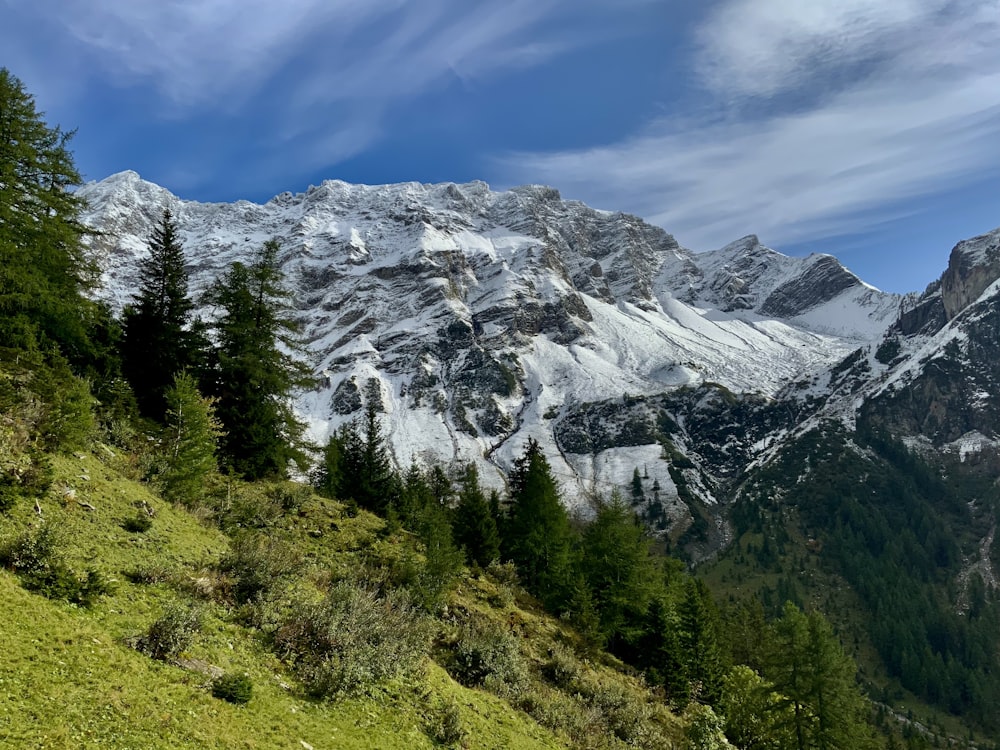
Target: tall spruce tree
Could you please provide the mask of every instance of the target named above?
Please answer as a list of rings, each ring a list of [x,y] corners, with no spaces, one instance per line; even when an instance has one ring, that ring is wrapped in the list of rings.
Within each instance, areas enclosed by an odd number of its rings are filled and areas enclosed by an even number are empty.
[[[526,588],[541,599],[550,609],[559,609],[567,605],[572,594],[574,538],[568,515],[561,502],[558,490],[548,462],[536,441],[530,438],[524,454],[517,459],[509,480],[511,506],[503,537],[505,556],[514,562]]]
[[[166,414],[167,426],[164,436],[164,468],[159,477],[164,497],[173,502],[194,505],[204,493],[205,481],[217,471],[216,450],[222,427],[215,417],[213,400],[200,395],[194,378],[186,372],[176,374],[172,385],[166,392],[167,410]]]
[[[499,535],[495,519],[491,512],[490,505],[479,483],[478,473],[475,464],[470,463],[466,467],[461,479],[458,501],[454,514],[454,533],[456,543],[465,549],[467,560],[484,567],[494,560],[499,559]]]
[[[222,441],[222,462],[247,480],[286,476],[290,461],[304,468],[307,460],[303,435],[305,426],[295,417],[290,401],[293,391],[309,383],[309,370],[294,354],[302,349],[297,337],[298,326],[290,316],[289,294],[278,264],[278,241],[268,240],[248,265],[237,262],[212,286],[207,295],[208,302],[217,306],[221,312],[214,325],[217,339],[216,359],[211,392],[217,399],[217,414],[225,431]]]
[[[165,209],[149,240],[149,260],[140,268],[139,290],[123,313],[122,367],[135,395],[141,414],[162,421],[166,408],[166,393],[178,372],[198,368],[201,352],[205,345],[197,326],[192,327],[191,315],[194,305],[188,294],[188,276],[185,269],[183,251],[177,234],[178,226],[169,209]]]
[[[88,317],[93,306],[82,294],[95,278],[95,268],[86,255],[82,240],[89,232],[78,220],[83,201],[69,189],[82,183],[68,146],[73,133],[49,127],[22,83],[5,68],[0,68],[0,346],[19,349],[48,349],[55,345],[78,370],[89,358]]]
[[[650,600],[662,587],[654,559],[650,555],[649,542],[634,512],[624,501],[618,492],[614,492],[609,500],[599,502],[596,515],[584,532],[582,542],[582,572],[592,592],[599,617],[601,634],[613,651],[620,641],[632,642],[639,636]]]

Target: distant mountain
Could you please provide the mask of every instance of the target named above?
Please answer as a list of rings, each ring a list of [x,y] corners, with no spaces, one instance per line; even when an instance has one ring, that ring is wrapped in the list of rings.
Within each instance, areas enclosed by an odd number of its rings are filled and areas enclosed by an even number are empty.
[[[293,289],[318,384],[297,402],[317,438],[359,414],[371,381],[377,384],[395,457],[402,467],[422,458],[474,461],[496,482],[530,436],[542,441],[570,499],[630,482],[634,466],[648,466],[658,477],[664,502],[677,502],[676,486],[659,458],[659,442],[596,449],[581,459],[556,438],[586,405],[622,395],[654,397],[715,382],[732,392],[770,400],[790,383],[822,373],[852,350],[878,340],[897,317],[903,299],[866,285],[829,255],[791,258],[764,247],[750,236],[717,251],[698,255],[684,249],[667,233],[630,215],[593,210],[546,187],[528,186],[496,193],[483,183],[367,186],[331,181],[297,195],[282,193],[266,203],[203,204],[184,200],[128,171],[80,189],[89,204],[85,220],[105,233],[93,242],[103,270],[101,294],[120,308],[133,292],[150,229],[164,208],[170,208],[180,225],[195,290],[202,289],[228,265],[273,236],[282,241],[282,266]]]

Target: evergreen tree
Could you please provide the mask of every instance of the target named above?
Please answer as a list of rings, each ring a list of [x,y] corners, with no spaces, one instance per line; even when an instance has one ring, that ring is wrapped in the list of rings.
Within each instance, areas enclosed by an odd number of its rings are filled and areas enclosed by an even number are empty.
[[[601,633],[613,651],[620,641],[633,641],[637,636],[659,579],[654,559],[650,556],[649,543],[633,511],[624,502],[619,493],[614,492],[609,501],[599,502],[596,515],[584,532],[582,542],[582,572],[591,590],[599,613]]]
[[[696,697],[704,702],[716,705],[721,695],[721,687],[725,669],[719,635],[719,618],[710,593],[704,583],[699,579],[691,578],[686,583],[684,596],[678,607],[679,622],[678,639],[683,656],[684,674]]]
[[[225,431],[222,441],[222,460],[232,470],[250,480],[286,476],[290,461],[305,467],[307,458],[304,452],[303,425],[295,416],[290,403],[293,390],[310,383],[306,366],[294,356],[301,348],[296,335],[298,327],[289,314],[289,298],[278,263],[279,245],[275,239],[265,243],[249,265],[236,262],[209,290],[207,300],[220,308],[221,314],[214,325],[218,344],[212,392],[217,398],[217,413]]]
[[[193,377],[184,371],[175,376],[173,384],[166,394],[167,412],[167,424],[164,443],[164,468],[159,478],[164,497],[170,501],[192,505],[204,494],[205,480],[217,472],[216,451],[218,438],[222,435],[220,425],[215,417],[213,400],[200,395]]]
[[[514,469],[509,478],[511,504],[509,518],[504,529],[505,556],[514,562],[526,588],[537,596],[550,608],[559,609],[567,604],[572,590],[573,574],[573,535],[567,512],[563,506],[547,460],[536,441],[530,438],[524,454],[515,461]]]
[[[330,498],[339,498],[338,492],[341,485],[344,457],[343,430],[331,434],[326,445],[323,450],[321,461],[311,477],[313,486],[320,495]]]
[[[770,655],[766,675],[782,699],[775,704],[775,709],[783,713],[786,727],[794,741],[795,750],[834,750],[838,748],[870,748],[873,744],[871,729],[867,724],[867,704],[855,682],[855,666],[851,658],[844,653],[828,622],[818,613],[805,614],[791,603],[786,603],[782,617],[774,624]]]
[[[368,402],[364,423],[364,435],[360,434],[356,425],[352,423],[343,427],[340,437],[340,465],[337,495],[340,500],[352,499],[365,509],[384,516],[391,505],[399,506],[399,480],[392,463],[374,402]]]
[[[641,476],[638,467],[635,466],[631,486],[631,493],[634,505],[642,502],[644,498],[644,491]]]
[[[74,133],[48,127],[22,83],[5,68],[0,68],[0,346],[26,350],[57,345],[71,364],[80,369],[90,357],[87,317],[92,306],[82,295],[95,279],[95,268],[86,255],[81,241],[89,232],[78,220],[83,201],[69,189],[82,183],[67,144]]]
[[[464,548],[468,561],[482,567],[499,558],[499,536],[495,520],[491,513],[489,504],[479,484],[478,472],[475,465],[471,463],[466,468],[462,477],[458,503],[455,509],[454,533],[457,544]]]
[[[150,257],[140,270],[139,288],[131,303],[123,312],[122,366],[142,413],[154,419],[163,419],[166,407],[165,395],[178,371],[199,369],[201,353],[207,345],[198,325],[191,326],[191,316],[194,305],[188,295],[188,277],[185,269],[183,252],[177,235],[178,227],[169,209],[165,209],[159,222],[154,228],[149,244]]]

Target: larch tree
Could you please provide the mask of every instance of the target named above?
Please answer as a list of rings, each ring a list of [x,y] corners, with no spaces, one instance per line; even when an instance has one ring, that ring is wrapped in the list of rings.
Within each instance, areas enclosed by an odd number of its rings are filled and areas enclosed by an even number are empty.
[[[0,346],[19,349],[47,349],[55,345],[74,366],[85,365],[90,355],[88,321],[93,305],[82,294],[95,280],[95,268],[86,255],[83,239],[91,232],[78,220],[83,201],[70,189],[82,183],[68,146],[73,133],[48,126],[22,83],[5,68],[0,68]]]
[[[573,572],[574,535],[548,462],[536,441],[530,438],[524,454],[517,459],[509,479],[510,495],[510,514],[503,533],[504,555],[514,562],[526,588],[541,599],[549,608],[557,610],[568,604],[573,584]]]
[[[461,479],[458,500],[454,513],[454,533],[456,543],[465,549],[467,560],[482,567],[499,558],[499,535],[496,522],[491,511],[489,502],[480,485],[476,466],[471,463],[466,466]]]
[[[771,681],[774,691],[782,697],[772,705],[784,717],[781,728],[787,731],[795,750],[835,750],[839,748],[873,748],[872,731],[867,721],[867,703],[855,681],[856,668],[853,661],[843,650],[828,622],[817,612],[806,614],[790,602],[785,604],[782,617],[775,622],[765,677]]]
[[[599,615],[601,634],[613,651],[620,640],[631,641],[642,628],[647,609],[661,577],[654,560],[650,555],[649,542],[634,512],[624,501],[619,493],[614,492],[609,500],[599,502],[595,517],[584,531],[582,541],[582,570],[586,581],[592,592]]]
[[[217,472],[216,452],[218,441],[222,433],[220,424],[215,416],[214,401],[200,394],[195,379],[185,371],[176,375],[172,385],[165,394],[166,406],[166,427],[163,444],[163,469],[158,478],[163,496],[172,502],[194,506],[203,494],[206,480]]]

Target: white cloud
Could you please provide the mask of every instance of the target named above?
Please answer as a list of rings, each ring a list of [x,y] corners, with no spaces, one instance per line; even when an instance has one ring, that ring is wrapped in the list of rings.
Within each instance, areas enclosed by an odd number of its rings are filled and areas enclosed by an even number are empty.
[[[803,3],[734,0],[719,7],[700,30],[699,70],[717,98],[711,119],[665,119],[647,126],[640,135],[604,147],[555,153],[509,155],[501,161],[501,173],[508,182],[534,181],[558,185],[564,193],[607,208],[629,210],[659,223],[695,249],[709,249],[753,231],[776,245],[864,231],[900,214],[907,199],[939,193],[1000,172],[1000,52],[994,43],[1000,33],[1000,4],[994,1],[953,3],[924,0],[813,0]],[[780,94],[783,108],[770,104]]]

